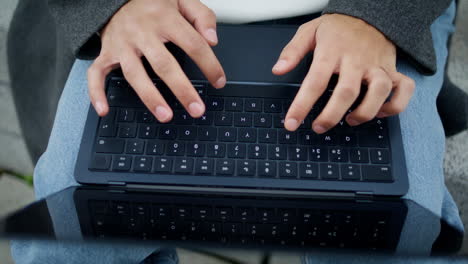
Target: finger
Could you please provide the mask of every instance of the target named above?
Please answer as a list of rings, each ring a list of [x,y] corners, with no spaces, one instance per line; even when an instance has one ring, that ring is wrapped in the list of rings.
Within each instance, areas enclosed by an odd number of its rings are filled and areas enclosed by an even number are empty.
[[[95,60],[92,65],[88,69],[87,73],[88,85],[88,89],[90,100],[94,108],[99,116],[104,116],[108,114],[109,108],[105,92],[105,81],[106,77],[115,66],[113,65],[108,57],[104,55],[99,55]]]
[[[361,89],[361,87],[363,72],[352,63],[343,61],[341,65],[339,79],[331,97],[323,110],[313,123],[313,128],[316,133],[320,134],[326,132],[337,124],[343,117],[358,97]]]
[[[285,120],[285,128],[290,131],[295,131],[308,114],[313,106],[323,93],[327,87],[336,66],[336,59],[330,59],[331,57],[317,56],[313,61],[312,65],[287,113]],[[321,54],[317,52],[316,54]]]
[[[368,88],[363,100],[357,108],[346,117],[347,123],[352,126],[356,126],[365,122],[372,120],[376,115],[381,107],[384,103],[388,97],[391,91],[392,87],[392,82],[391,80],[385,71],[379,68],[375,68],[367,72],[364,77],[368,84]]]
[[[209,8],[198,0],[180,0],[180,12],[195,28],[208,42],[212,47],[218,43],[218,39],[216,31],[216,16],[214,12]]]
[[[170,121],[173,115],[172,111],[162,96],[148,76],[140,58],[136,54],[128,53],[121,62],[121,67],[125,78],[135,91],[145,105],[160,122],[164,123]]]
[[[226,78],[222,67],[211,48],[201,36],[189,23],[182,18],[180,18],[177,22],[176,30],[168,32],[169,37],[171,41],[185,51],[199,67],[206,77],[215,88],[223,88],[226,82]]]
[[[398,72],[394,72],[389,74],[391,79],[393,80],[393,87],[394,85],[393,93],[389,101],[384,104],[377,115],[377,117],[382,118],[398,114],[405,110],[414,92],[415,88],[415,84],[414,80],[410,78],[405,75]]]
[[[154,40],[151,47],[141,51],[142,52],[150,64],[155,73],[159,76],[170,89],[191,116],[197,118],[203,115],[205,111],[205,106],[198,94],[176,60],[163,44],[159,41]]]
[[[273,67],[272,72],[277,75],[281,75],[285,74],[295,68],[297,65],[303,58],[306,54],[314,49],[316,44],[315,40],[315,36],[316,30],[320,20],[316,19],[308,23],[301,25],[292,39],[284,48],[281,53],[277,62]]]

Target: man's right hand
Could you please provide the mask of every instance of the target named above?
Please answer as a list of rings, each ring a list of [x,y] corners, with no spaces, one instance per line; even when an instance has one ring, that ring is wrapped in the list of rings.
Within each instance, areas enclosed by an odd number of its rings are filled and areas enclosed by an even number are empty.
[[[171,41],[187,53],[198,66],[212,85],[216,88],[224,87],[226,80],[224,72],[218,60],[210,47],[216,45],[218,41],[216,33],[216,18],[214,12],[207,7],[198,0],[131,0],[116,13],[101,32],[102,48],[100,54],[88,70],[89,95],[92,103],[98,115],[104,116],[108,113],[109,108],[106,98],[104,86],[106,76],[111,70],[120,66],[126,79],[136,92],[146,106],[160,122],[169,122],[173,116],[172,111],[145,71],[141,58],[143,56],[147,59],[155,73],[165,82],[191,116],[196,118],[202,116],[205,111],[205,107],[203,102],[176,60],[163,44]]]

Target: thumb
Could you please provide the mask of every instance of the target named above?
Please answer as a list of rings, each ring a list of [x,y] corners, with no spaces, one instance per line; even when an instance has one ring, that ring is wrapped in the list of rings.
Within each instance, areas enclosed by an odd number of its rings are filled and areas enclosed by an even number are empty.
[[[211,46],[215,46],[218,42],[216,30],[216,16],[213,11],[198,0],[179,0],[179,6],[181,14],[192,24],[195,28],[207,41]]]

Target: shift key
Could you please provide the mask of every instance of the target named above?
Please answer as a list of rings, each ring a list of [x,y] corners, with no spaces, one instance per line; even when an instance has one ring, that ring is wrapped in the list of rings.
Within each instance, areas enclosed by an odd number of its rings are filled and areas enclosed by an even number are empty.
[[[125,144],[125,140],[121,139],[117,139],[99,138],[96,143],[95,150],[95,152],[100,153],[109,153],[116,154],[123,153]]]

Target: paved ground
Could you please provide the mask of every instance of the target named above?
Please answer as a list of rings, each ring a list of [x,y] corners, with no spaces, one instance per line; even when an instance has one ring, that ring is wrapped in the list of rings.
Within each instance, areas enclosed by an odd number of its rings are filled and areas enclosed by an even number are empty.
[[[6,34],[13,10],[18,0],[1,0],[0,18],[0,111],[2,119],[0,123],[0,168],[24,174],[32,174],[33,167],[27,154],[18,124],[9,88],[9,80],[6,63],[6,51],[5,46]],[[446,182],[459,206],[464,223],[468,224],[468,180],[468,131],[447,140],[446,169]],[[449,75],[456,85],[468,92],[468,27],[460,25],[468,25],[468,1],[462,1],[459,10],[459,17],[457,22],[458,28],[452,42],[451,55],[449,62]],[[33,199],[32,190],[14,178],[10,177],[4,177],[0,176],[0,216],[14,208],[18,208]],[[213,263],[202,256],[194,253],[186,252],[181,256],[182,263]],[[0,241],[0,260],[6,264],[12,263],[8,256],[9,251],[5,242]],[[277,257],[275,263],[298,263],[298,260],[284,259]],[[246,256],[249,260],[258,260],[258,257]],[[468,242],[463,251],[468,255]]]

